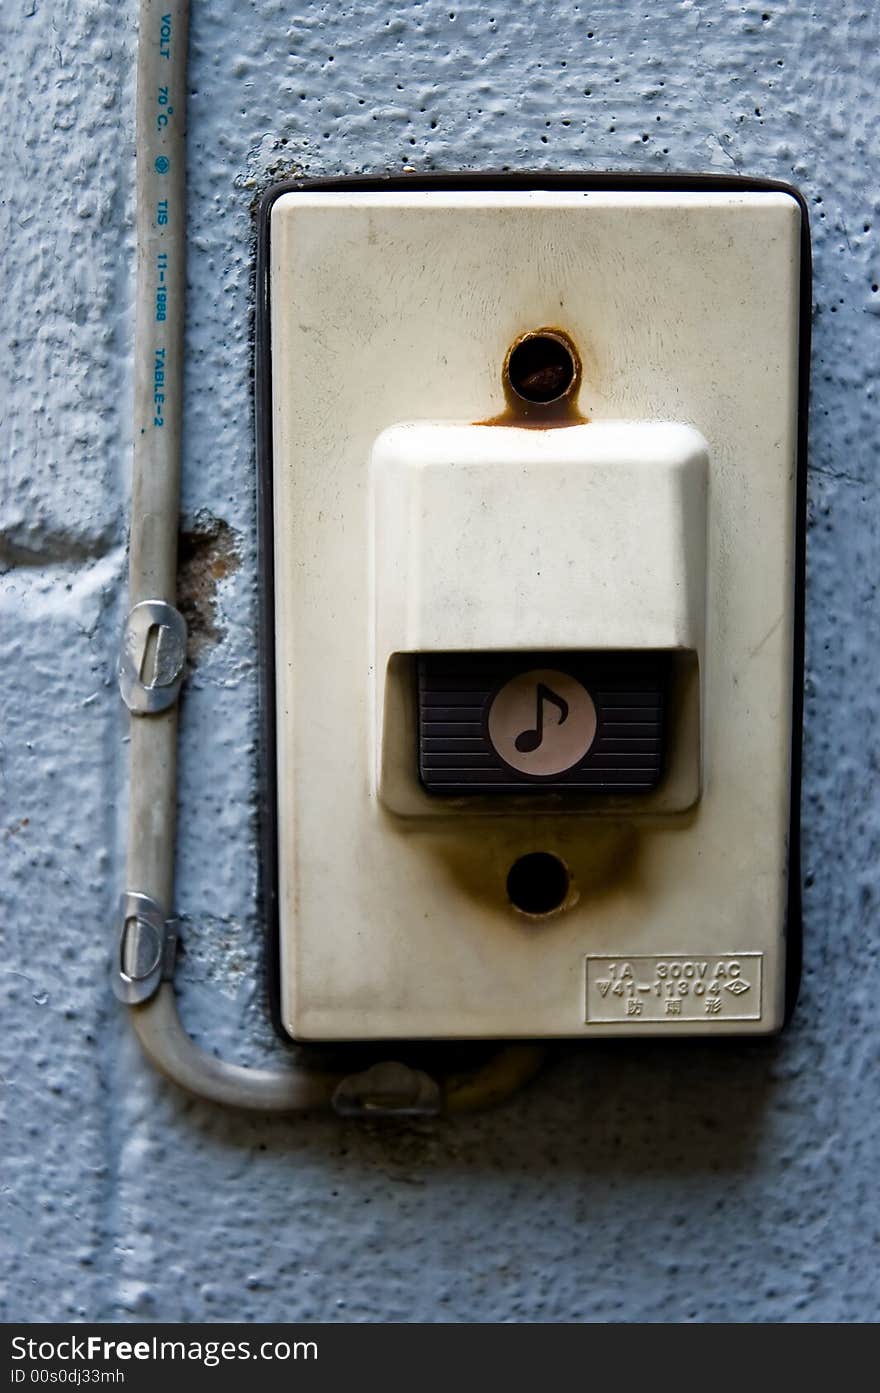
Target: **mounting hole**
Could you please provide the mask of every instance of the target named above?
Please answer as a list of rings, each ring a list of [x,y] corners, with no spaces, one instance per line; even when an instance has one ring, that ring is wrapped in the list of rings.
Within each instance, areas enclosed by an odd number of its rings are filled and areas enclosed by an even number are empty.
[[[557,331],[542,329],[522,335],[509,350],[505,364],[505,375],[513,392],[523,400],[531,403],[548,404],[562,399],[573,391],[579,379],[580,367],[577,353],[569,338]]]
[[[548,914],[562,906],[568,893],[570,881],[569,872],[564,862],[555,855],[545,852],[533,852],[518,858],[511,867],[507,879],[507,894],[512,905],[524,913],[532,915]]]

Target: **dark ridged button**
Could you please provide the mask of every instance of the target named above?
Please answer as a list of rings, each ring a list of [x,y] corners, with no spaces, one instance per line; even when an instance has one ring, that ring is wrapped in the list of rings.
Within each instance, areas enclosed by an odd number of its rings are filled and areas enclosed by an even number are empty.
[[[419,767],[422,783],[429,792],[448,795],[549,793],[633,795],[647,793],[657,786],[663,771],[665,697],[670,660],[666,653],[528,653],[424,655],[418,663]]]

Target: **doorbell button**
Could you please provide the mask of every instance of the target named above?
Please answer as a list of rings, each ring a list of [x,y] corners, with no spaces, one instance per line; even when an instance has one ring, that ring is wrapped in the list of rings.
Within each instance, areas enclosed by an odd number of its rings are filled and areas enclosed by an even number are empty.
[[[654,652],[624,653],[425,654],[419,661],[419,772],[424,789],[434,794],[533,793],[646,793],[657,787],[663,767],[664,698],[669,655]]]
[[[584,686],[568,673],[552,669],[533,669],[516,676],[502,686],[491,701],[488,712],[488,736],[492,747],[505,763],[517,772],[532,779],[565,773],[579,763],[592,745],[597,729],[596,709],[591,696]]]

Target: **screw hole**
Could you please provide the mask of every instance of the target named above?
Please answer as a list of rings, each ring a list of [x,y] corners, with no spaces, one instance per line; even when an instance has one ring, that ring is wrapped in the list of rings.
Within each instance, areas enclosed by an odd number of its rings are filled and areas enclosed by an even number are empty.
[[[524,913],[535,916],[550,913],[563,905],[569,890],[570,876],[565,863],[555,855],[545,852],[533,852],[518,858],[511,867],[507,879],[507,894],[512,905]]]
[[[580,366],[576,350],[570,340],[558,331],[541,329],[521,336],[508,351],[504,372],[511,389],[524,401],[545,404],[557,401],[571,393],[576,388],[580,373]]]

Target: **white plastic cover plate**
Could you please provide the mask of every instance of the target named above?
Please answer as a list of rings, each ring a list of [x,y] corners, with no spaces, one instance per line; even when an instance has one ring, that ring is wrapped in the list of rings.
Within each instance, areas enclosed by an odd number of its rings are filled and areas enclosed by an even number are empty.
[[[273,202],[269,223],[279,892],[283,1024],[301,1040],[771,1032],[782,1024],[785,964],[795,576],[800,205],[781,191],[348,191],[284,193]],[[658,788],[642,796],[560,800],[437,797],[418,777],[417,654],[647,650],[671,654],[677,676],[670,690],[668,772]],[[489,422],[503,414],[502,363],[518,334],[555,325],[571,337],[582,357],[581,424],[537,430]],[[527,915],[508,898],[510,866],[530,852],[549,852],[568,868],[567,890],[556,912]],[[542,682],[551,722],[578,699]]]

